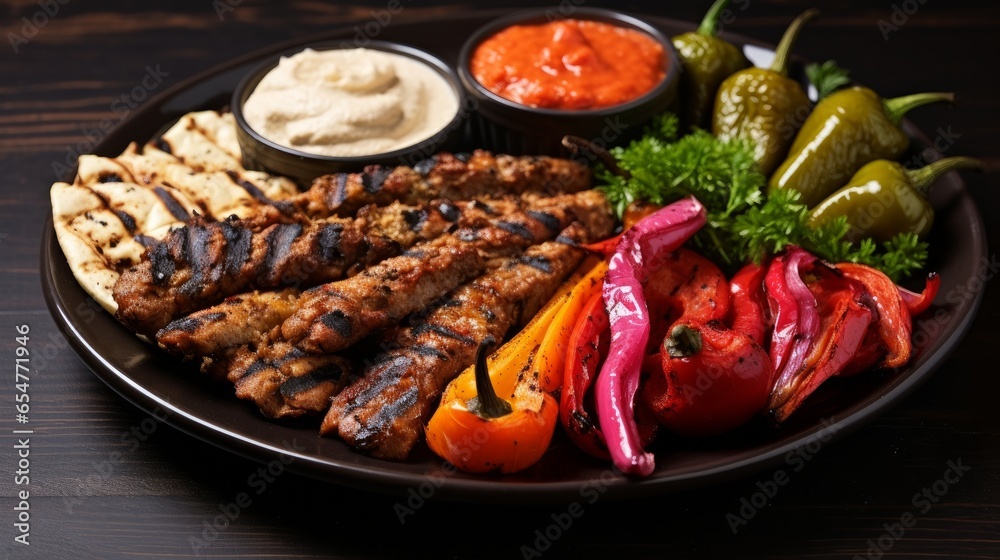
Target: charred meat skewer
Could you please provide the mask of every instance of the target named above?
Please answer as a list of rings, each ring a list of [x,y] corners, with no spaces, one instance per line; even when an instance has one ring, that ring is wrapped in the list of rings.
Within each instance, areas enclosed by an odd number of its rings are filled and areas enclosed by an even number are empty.
[[[480,197],[531,192],[549,195],[577,192],[591,187],[591,172],[587,165],[572,160],[547,157],[495,155],[480,149],[470,154],[456,154],[440,153],[411,167],[396,167],[368,166],[362,173],[325,175],[316,179],[307,191],[290,199],[296,206],[310,217],[322,217],[334,215],[349,216],[368,204],[383,206],[395,201],[411,204],[441,198],[459,201]]]
[[[174,320],[157,334],[157,341],[162,349],[189,359],[215,356],[234,348],[250,344],[257,345],[273,329],[285,321],[298,308],[299,290],[287,289],[279,291],[252,292],[231,297],[217,305]]]
[[[351,381],[355,366],[350,359],[337,355],[308,355],[284,342],[273,341],[256,349],[248,345],[233,349],[220,357],[218,366],[235,386],[237,397],[254,402],[265,416],[272,418],[286,418],[321,412],[328,408],[330,395],[335,394]]]

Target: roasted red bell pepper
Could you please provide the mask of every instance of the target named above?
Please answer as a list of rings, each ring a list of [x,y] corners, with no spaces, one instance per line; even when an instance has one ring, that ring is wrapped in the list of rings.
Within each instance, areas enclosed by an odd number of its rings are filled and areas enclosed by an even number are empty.
[[[705,224],[706,210],[693,196],[671,204],[644,218],[624,233],[609,261],[609,270],[603,289],[604,306],[608,312],[611,334],[608,356],[600,371],[595,387],[596,408],[600,427],[605,436],[613,464],[626,474],[649,475],[655,467],[654,456],[642,449],[635,417],[635,395],[640,382],[641,368],[650,331],[650,321],[642,284],[651,270],[655,270],[664,255],[678,248]]]
[[[621,234],[596,242],[584,245],[583,246],[584,249],[593,253],[607,258],[613,253],[621,238],[622,234]]]
[[[725,319],[730,309],[730,288],[724,273],[712,261],[689,249],[681,248],[663,257],[658,268],[651,272],[644,288],[651,321],[650,346],[646,353],[659,353],[661,344],[676,321],[704,323]]]
[[[745,333],[757,344],[765,347],[768,338],[767,333],[769,326],[769,309],[763,283],[768,268],[762,265],[752,263],[745,266],[735,274],[729,283],[731,298],[730,310],[728,323],[734,331]]]
[[[691,323],[677,322],[664,342],[660,375],[650,375],[642,391],[642,396],[664,426],[675,433],[686,436],[711,436],[723,433],[742,425],[764,409],[768,401],[771,385],[772,366],[767,352],[746,334],[727,328],[718,321],[706,323]]]
[[[656,350],[659,361],[656,367],[648,367],[650,374],[642,390],[641,399],[656,415],[661,424],[676,433],[689,436],[715,435],[729,430],[745,422],[767,405],[772,369],[767,352],[748,335],[725,327],[723,321],[732,309],[730,286],[721,270],[711,261],[689,250],[679,249],[672,254],[661,271],[651,275],[646,291],[650,311],[653,316],[653,335],[661,344]],[[747,328],[744,322],[763,321],[757,312],[754,317],[739,318],[741,328]],[[764,276],[761,269],[757,282]]]
[[[837,375],[854,359],[867,335],[869,327],[877,314],[871,301],[871,297],[860,282],[844,276],[838,271],[815,259],[809,268],[810,281],[807,286],[815,302],[820,320],[818,332],[801,366],[794,371],[789,371],[773,389],[768,407],[775,420],[782,422],[800,406],[802,402],[830,377]]]

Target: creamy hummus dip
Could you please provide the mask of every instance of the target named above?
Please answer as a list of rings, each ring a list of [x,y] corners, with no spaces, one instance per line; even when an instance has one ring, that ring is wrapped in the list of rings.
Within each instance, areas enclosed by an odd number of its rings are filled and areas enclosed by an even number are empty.
[[[258,133],[273,142],[304,152],[332,156],[360,156],[380,154],[411,146],[439,132],[453,119],[458,110],[458,100],[452,88],[442,76],[422,62],[402,55],[363,48],[350,49],[317,50],[307,49],[290,57],[282,57],[278,65],[264,76],[242,107],[246,122]]]

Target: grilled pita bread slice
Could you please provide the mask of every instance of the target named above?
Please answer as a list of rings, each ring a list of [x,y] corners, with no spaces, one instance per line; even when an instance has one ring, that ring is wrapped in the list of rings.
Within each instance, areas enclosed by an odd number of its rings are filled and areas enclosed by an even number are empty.
[[[83,154],[79,159],[77,174],[72,184],[58,182],[50,189],[55,235],[74,275],[85,290],[108,311],[114,313],[118,308],[112,297],[113,287],[123,269],[139,263],[145,250],[144,238],[161,240],[173,229],[181,226],[197,213],[219,220],[235,214],[244,219],[263,213],[265,208],[298,192],[295,184],[287,179],[245,170],[233,153],[235,137],[232,120],[211,111],[184,116],[169,132],[173,144],[180,147],[181,156],[147,145],[140,150],[134,142],[119,157],[111,158]]]
[[[288,189],[278,181],[256,183],[243,177],[247,171],[239,167],[215,171],[200,171],[168,153],[147,145],[141,154],[134,150],[128,150],[116,158],[138,181],[150,186],[168,186],[180,192],[197,205],[199,213],[211,218],[220,220],[235,214],[243,219],[261,212],[261,206],[288,198],[297,191],[292,184]]]
[[[199,111],[185,115],[180,122],[191,121],[196,129],[216,145],[234,158],[241,161],[242,156],[237,139],[235,119],[231,112],[221,113],[214,111]]]
[[[132,234],[117,214],[109,208],[105,200],[94,191],[85,187],[60,182],[55,184],[50,191],[53,213],[53,224],[59,244],[75,277],[86,292],[108,311],[112,313],[118,308],[112,297],[112,289],[119,276],[122,267],[137,263],[146,249],[134,239]]]

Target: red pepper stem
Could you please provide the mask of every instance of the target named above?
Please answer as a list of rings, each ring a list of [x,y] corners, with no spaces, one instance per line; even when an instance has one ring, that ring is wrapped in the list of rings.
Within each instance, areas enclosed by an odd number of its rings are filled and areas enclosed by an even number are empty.
[[[967,157],[952,157],[938,160],[922,168],[914,170],[909,170],[906,172],[913,187],[926,197],[931,187],[940,176],[950,171],[958,169],[970,169],[983,170],[983,164],[978,159]]]
[[[664,345],[667,352],[672,358],[682,358],[689,357],[700,352],[702,345],[702,338],[699,331],[687,325],[679,324],[672,329],[670,335],[665,341]]]
[[[788,65],[788,61],[790,57],[790,52],[795,42],[802,27],[809,21],[818,15],[819,11],[815,9],[809,9],[796,18],[787,29],[781,39],[775,51],[775,56],[770,70],[781,75],[787,75]]]
[[[894,124],[899,125],[903,117],[911,110],[927,104],[944,101],[951,103],[955,103],[955,97],[953,93],[935,92],[929,93],[920,93],[884,100],[883,104],[888,117]]]
[[[487,363],[487,357],[489,350],[497,343],[492,336],[487,336],[479,345],[476,356],[475,377],[477,396],[467,403],[467,409],[484,419],[493,419],[505,416],[512,412],[512,406],[497,395],[489,374]]]
[[[698,34],[715,37],[717,33],[717,28],[721,13],[728,5],[731,0],[717,0],[709,9],[697,30]]]

